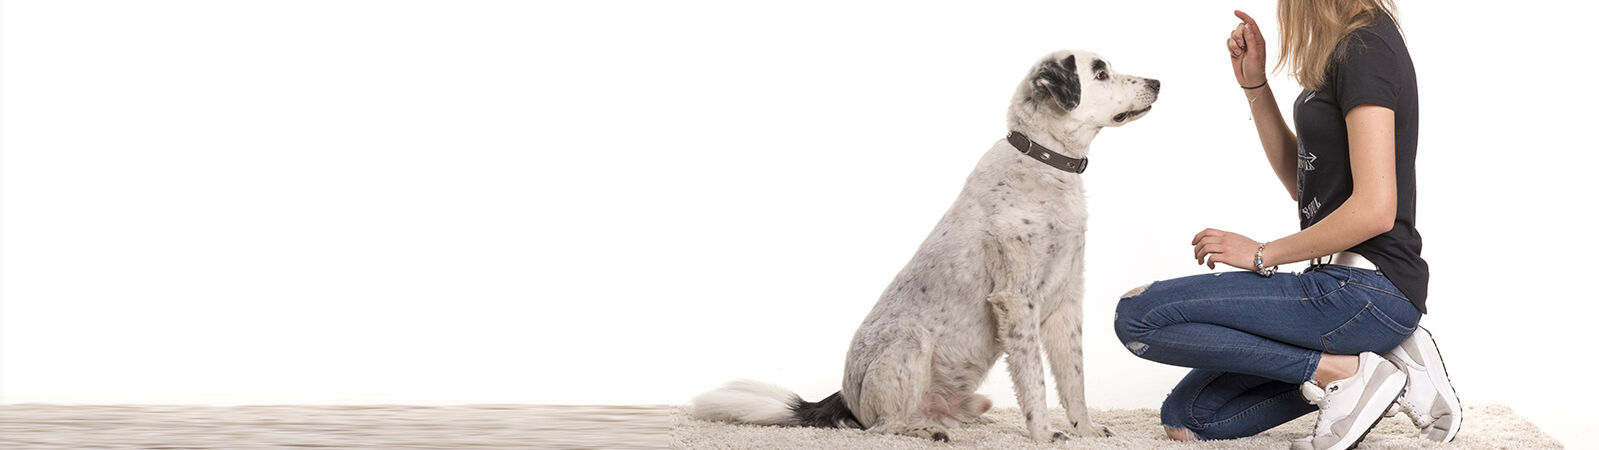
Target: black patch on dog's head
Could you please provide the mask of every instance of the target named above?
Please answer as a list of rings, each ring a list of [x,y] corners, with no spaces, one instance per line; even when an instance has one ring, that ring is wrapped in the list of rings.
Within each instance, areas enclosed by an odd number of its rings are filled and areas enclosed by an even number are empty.
[[[1081,87],[1077,73],[1075,62],[1075,54],[1062,60],[1049,60],[1041,64],[1031,80],[1035,97],[1041,98],[1045,96],[1051,97],[1064,110],[1072,110],[1079,105]]]
[[[1108,68],[1107,63],[1104,61],[1099,59],[1095,59],[1092,64],[1092,70],[1095,72],[1106,71]]]

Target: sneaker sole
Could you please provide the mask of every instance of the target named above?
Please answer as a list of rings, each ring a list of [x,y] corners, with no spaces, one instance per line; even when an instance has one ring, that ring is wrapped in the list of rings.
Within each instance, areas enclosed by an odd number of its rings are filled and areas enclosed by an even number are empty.
[[[1438,442],[1451,442],[1460,431],[1463,418],[1463,409],[1456,393],[1449,381],[1447,367],[1429,330],[1418,326],[1418,330],[1426,332],[1428,339],[1424,341],[1418,340],[1419,345],[1425,346],[1419,356],[1426,367],[1438,367],[1443,370],[1436,371],[1428,370],[1428,375],[1434,386],[1440,389],[1439,395],[1443,397],[1449,409],[1449,413],[1437,418],[1427,427],[1422,430],[1421,437]]]
[[[1383,406],[1369,406],[1364,410],[1360,411],[1357,420],[1364,424],[1363,430],[1352,442],[1348,441],[1348,435],[1333,445],[1330,449],[1347,449],[1357,447],[1376,425],[1383,418],[1388,406],[1405,394],[1408,380],[1404,370],[1399,370],[1396,375],[1390,378],[1377,387],[1378,391],[1373,395],[1372,399],[1388,398],[1387,402],[1379,403]],[[1389,391],[1393,391],[1390,396]]]

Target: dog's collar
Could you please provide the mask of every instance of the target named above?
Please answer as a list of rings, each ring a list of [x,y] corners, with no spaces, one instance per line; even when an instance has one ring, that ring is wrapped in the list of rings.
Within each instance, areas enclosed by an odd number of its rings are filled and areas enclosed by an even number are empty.
[[[1034,142],[1023,133],[1016,131],[1011,131],[1007,137],[1007,141],[1019,151],[1039,161],[1061,170],[1068,172],[1082,174],[1086,169],[1089,161],[1085,158],[1074,158],[1052,151],[1041,145]]]

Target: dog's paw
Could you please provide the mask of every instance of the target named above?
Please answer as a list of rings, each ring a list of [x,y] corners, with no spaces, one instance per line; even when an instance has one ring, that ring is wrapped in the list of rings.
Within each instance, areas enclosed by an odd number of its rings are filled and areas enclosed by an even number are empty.
[[[1058,442],[1071,440],[1072,436],[1062,431],[1053,431],[1051,434],[1051,442]]]
[[[927,426],[925,427],[918,427],[907,429],[899,434],[942,442],[947,442],[950,440],[948,431],[941,427],[937,426]]]
[[[1076,427],[1076,435],[1084,437],[1112,437],[1116,434],[1107,427],[1090,422],[1086,423],[1080,424]]]

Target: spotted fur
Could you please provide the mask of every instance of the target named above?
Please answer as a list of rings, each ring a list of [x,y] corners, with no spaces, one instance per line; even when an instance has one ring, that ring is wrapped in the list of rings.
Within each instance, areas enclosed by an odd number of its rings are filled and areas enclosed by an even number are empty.
[[[979,420],[992,403],[974,392],[1003,353],[1032,440],[1044,442],[1064,436],[1109,436],[1109,430],[1089,420],[1083,392],[1081,330],[1082,317],[1084,236],[1087,217],[1081,175],[1056,169],[1024,155],[1001,138],[982,157],[958,197],[902,271],[889,284],[854,336],[847,356],[842,388],[838,395],[857,425],[870,431],[942,439],[949,439],[948,429]],[[1158,81],[1114,73],[1100,56],[1083,51],[1059,51],[1037,61],[1017,89],[1008,112],[1007,124],[1048,148],[1071,157],[1086,158],[1089,144],[1102,128],[1119,126],[1142,116],[1157,97]],[[776,386],[738,382],[695,399],[696,417],[779,425],[803,425],[787,407],[793,394]],[[1064,434],[1049,429],[1042,366],[1046,352],[1071,428]],[[837,424],[841,415],[831,410],[809,412]],[[749,392],[768,392],[767,397],[747,398]]]

